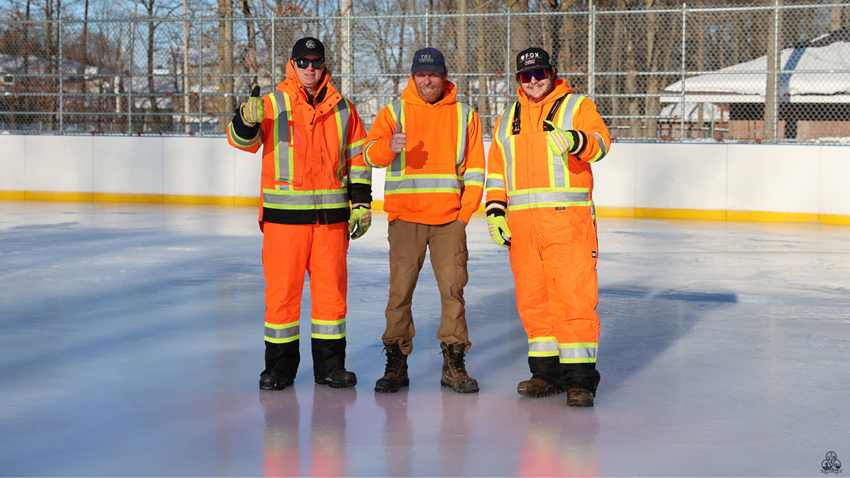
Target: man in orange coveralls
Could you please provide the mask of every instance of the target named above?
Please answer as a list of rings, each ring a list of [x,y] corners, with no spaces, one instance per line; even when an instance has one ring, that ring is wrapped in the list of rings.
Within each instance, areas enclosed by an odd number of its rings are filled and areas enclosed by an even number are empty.
[[[299,343],[300,307],[305,271],[310,275],[312,351],[315,383],[337,388],[355,386],[356,374],[345,370],[347,269],[346,255],[350,241],[363,235],[371,224],[371,169],[363,163],[362,148],[365,132],[354,106],[331,85],[322,42],[310,37],[296,41],[286,69],[286,79],[270,94],[260,97],[256,87],[248,101],[240,107],[228,129],[228,142],[236,148],[253,153],[263,147],[260,223],[263,234],[263,264],[266,284],[265,341],[265,370],[261,373],[260,389],[281,390],[293,383],[300,360]]]
[[[400,100],[395,101],[379,112],[364,145],[364,160],[371,167],[387,167],[384,206],[389,219],[388,236],[390,247],[390,287],[386,316],[387,326],[382,338],[387,356],[385,375],[376,382],[376,392],[392,393],[409,384],[406,359],[412,350],[415,332],[411,309],[413,292],[428,248],[441,297],[442,310],[440,326],[437,333],[444,357],[441,384],[461,393],[479,392],[478,383],[466,373],[464,355],[470,346],[464,306],[463,289],[467,282],[468,255],[465,229],[473,213],[479,208],[482,195],[485,163],[479,117],[471,107],[456,101],[457,87],[447,80],[448,72],[442,52],[433,48],[424,48],[414,53],[410,78]]]
[[[592,199],[593,180],[590,164],[603,158],[611,147],[610,135],[593,101],[573,93],[564,80],[558,80],[547,51],[530,47],[517,55],[518,101],[506,109],[497,121],[489,154],[486,209],[491,238],[498,244],[510,248],[510,261],[515,280],[517,306],[529,343],[529,362],[532,378],[517,385],[519,394],[536,397],[567,391],[567,406],[592,406],[600,374],[595,370],[600,326],[597,313],[598,291],[596,266],[598,253],[595,209]]]

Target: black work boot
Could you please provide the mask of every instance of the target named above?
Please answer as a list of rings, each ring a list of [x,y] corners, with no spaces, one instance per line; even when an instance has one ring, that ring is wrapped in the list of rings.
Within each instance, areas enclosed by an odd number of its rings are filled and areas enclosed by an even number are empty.
[[[376,381],[375,391],[383,393],[394,393],[399,391],[400,387],[408,386],[409,382],[407,360],[407,355],[403,354],[398,344],[385,344],[385,349],[387,357],[387,363],[385,369],[385,375]]]
[[[343,370],[339,370],[322,377],[315,377],[315,383],[321,385],[327,385],[333,388],[346,388],[355,386],[357,382],[356,376],[354,372]]]
[[[535,375],[530,379],[519,383],[517,387],[517,392],[522,395],[534,398],[546,397],[552,394],[561,394],[563,391],[555,387],[542,377]]]
[[[469,377],[466,371],[464,359],[466,344],[451,344],[441,343],[442,353],[444,356],[444,363],[442,369],[441,385],[445,387],[450,387],[459,393],[475,393],[480,391],[476,380]]]
[[[283,390],[285,387],[294,383],[293,379],[277,373],[265,373],[260,376],[259,388],[262,390]]]
[[[594,403],[594,393],[590,390],[578,387],[571,387],[567,392],[567,405],[573,407],[593,407]]]

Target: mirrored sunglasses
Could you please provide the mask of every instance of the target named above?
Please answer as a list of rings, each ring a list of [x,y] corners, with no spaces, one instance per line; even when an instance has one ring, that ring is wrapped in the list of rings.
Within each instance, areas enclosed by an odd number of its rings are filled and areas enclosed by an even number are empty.
[[[321,69],[325,61],[321,59],[310,60],[301,58],[301,59],[295,60],[296,66],[300,69],[306,69],[310,64],[315,70]]]
[[[541,81],[549,77],[548,69],[540,69],[519,73],[517,76],[521,83],[527,83],[531,82],[532,78],[536,79],[537,81]]]

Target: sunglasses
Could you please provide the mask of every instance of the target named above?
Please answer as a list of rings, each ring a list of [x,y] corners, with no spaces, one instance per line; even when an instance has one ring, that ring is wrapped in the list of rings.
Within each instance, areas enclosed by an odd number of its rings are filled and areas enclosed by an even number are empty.
[[[324,60],[320,59],[311,60],[305,59],[299,59],[295,61],[296,66],[300,69],[306,69],[311,64],[313,68],[317,70],[323,67]]]
[[[521,83],[527,83],[531,82],[532,78],[538,81],[542,81],[549,77],[548,69],[540,69],[520,73],[516,76]]]

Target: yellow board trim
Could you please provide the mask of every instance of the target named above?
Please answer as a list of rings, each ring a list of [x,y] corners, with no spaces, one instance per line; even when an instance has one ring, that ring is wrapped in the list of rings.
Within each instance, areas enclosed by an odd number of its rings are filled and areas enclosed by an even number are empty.
[[[736,211],[660,208],[602,207],[596,206],[597,216],[604,217],[672,219],[760,222],[818,223],[830,225],[850,225],[850,215],[757,211]],[[212,196],[142,194],[112,193],[55,192],[43,191],[0,191],[0,200],[27,200],[81,202],[113,202],[218,205],[259,206],[260,197]],[[383,211],[384,200],[372,201],[372,211]],[[477,210],[480,214],[486,211],[483,203]]]

